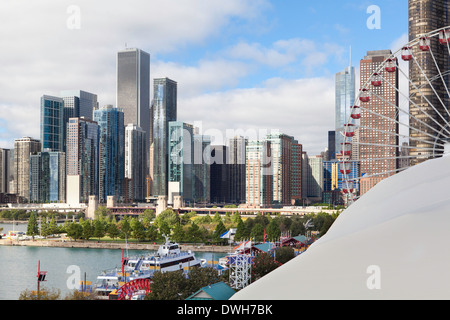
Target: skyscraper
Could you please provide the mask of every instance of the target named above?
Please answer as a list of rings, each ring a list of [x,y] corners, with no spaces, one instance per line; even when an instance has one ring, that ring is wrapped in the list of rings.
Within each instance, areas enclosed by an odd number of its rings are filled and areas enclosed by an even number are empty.
[[[25,137],[20,139],[16,139],[14,142],[14,190],[17,195],[26,199],[29,199],[29,191],[30,163],[30,155],[41,151],[41,145],[40,141],[29,137]]]
[[[153,121],[153,191],[152,189],[153,195],[168,195],[168,159],[169,127],[168,122],[177,120],[177,83],[171,79],[165,78],[161,78],[159,79],[154,79],[154,96],[152,105]]]
[[[435,136],[441,130],[441,126],[445,126],[445,120],[448,121],[448,115],[446,110],[449,106],[449,99],[444,85],[441,79],[434,80],[432,84],[441,100],[441,102],[427,82],[427,79],[431,79],[438,74],[436,66],[443,72],[449,70],[449,66],[448,49],[446,45],[440,45],[438,41],[430,41],[431,49],[433,56],[432,58],[429,52],[424,52],[420,50],[419,46],[413,46],[411,51],[416,60],[409,63],[410,93],[410,114],[428,125],[429,126],[419,125],[417,120],[411,118],[410,127],[416,128],[420,128],[422,132],[420,132],[410,129],[410,139],[409,144],[412,148],[410,150],[410,156],[416,156],[419,158],[411,158],[412,165],[427,159],[434,152],[423,148],[433,148],[433,140],[429,135]],[[411,41],[418,38],[424,34],[449,25],[450,21],[450,8],[449,1],[445,0],[409,0],[409,40]],[[448,74],[443,76],[445,82],[449,87],[449,77]],[[416,88],[421,87],[420,93]],[[425,116],[426,113],[432,117]],[[439,112],[444,119],[438,115]]]
[[[124,177],[124,114],[122,110],[109,105],[94,111],[94,120],[98,123],[100,131],[99,172],[99,201],[106,202],[108,196],[115,196],[118,201],[123,197]]]
[[[168,170],[168,203],[172,205],[174,196],[181,195],[186,202],[194,202],[193,191],[193,180],[194,176],[193,167],[194,162],[193,159],[194,154],[193,150],[194,146],[193,141],[193,126],[189,124],[179,121],[171,121],[169,124],[169,147]]]
[[[231,165],[227,164],[228,147],[223,145],[212,145],[211,148],[211,155],[210,178],[210,183],[211,193],[210,197],[212,203],[224,203],[229,202],[231,186],[230,185],[229,173]]]
[[[299,201],[302,199],[301,188],[301,165],[302,149],[300,144],[291,136],[277,133],[268,135],[266,139],[270,141],[273,173],[273,202],[277,204],[288,205],[295,204],[295,201]]]
[[[379,72],[386,81],[379,87],[371,86],[371,94],[370,101],[366,102],[361,102],[361,112],[359,136],[359,147],[361,176],[367,175],[361,179],[360,191],[361,196],[380,181],[394,174],[398,166],[396,158],[398,154],[399,136],[399,116],[396,107],[398,103],[398,70],[397,67],[394,72],[388,72],[384,69]],[[361,87],[363,87],[372,75],[391,54],[391,50],[379,50],[375,51],[368,51],[366,57],[360,61],[361,77]]]
[[[99,127],[97,122],[84,118],[70,118],[67,125],[67,142],[66,163],[67,179],[66,183],[67,187],[67,194],[66,199],[67,203],[79,204],[80,203],[88,203],[90,195],[99,196]]]
[[[210,159],[211,151],[211,140],[210,136],[203,135],[199,134],[195,134],[194,130],[193,141],[194,141],[193,148],[193,197],[195,202],[210,203],[210,171],[211,157]]]
[[[68,119],[72,117],[83,117],[86,119],[93,120],[93,111],[98,108],[98,100],[97,95],[86,91],[80,90],[65,90],[60,92],[60,95],[63,99],[65,103],[65,119],[67,124]]]
[[[66,202],[66,161],[65,152],[45,151],[30,155],[30,192],[29,197],[30,201],[42,203],[51,202]]]
[[[125,127],[125,178],[129,179],[131,186],[131,200],[143,201],[146,197],[146,177],[148,173],[147,170],[147,154],[146,150],[147,142],[147,136],[145,131],[136,125],[131,123]]]
[[[344,126],[348,122],[351,111],[351,107],[354,102],[355,96],[355,71],[353,66],[347,66],[344,71],[338,72],[335,76],[335,146],[334,150],[329,149],[330,153],[334,151],[335,153],[339,154],[342,149]],[[333,158],[334,154],[329,154],[329,158]]]
[[[150,54],[140,49],[134,48],[128,48],[117,53],[117,97],[116,106],[122,109],[124,114],[124,123],[128,124],[133,123],[145,131],[147,139],[150,139],[150,59]],[[149,143],[147,140],[146,151],[148,160],[149,152]],[[150,165],[146,164],[147,168]]]
[[[12,158],[13,152],[9,149],[1,149],[0,147],[0,193],[11,193],[11,187],[10,182],[13,181],[13,156]]]
[[[230,198],[230,202],[239,204],[241,203],[245,203],[246,195],[246,147],[248,140],[241,136],[236,136],[228,140],[228,146],[227,163],[229,167],[228,171],[229,171]]]
[[[315,200],[322,199],[322,194],[324,190],[324,160],[322,156],[318,156],[314,156],[308,157],[306,167],[306,181],[307,197],[317,199]]]
[[[40,131],[40,137],[42,146],[42,150],[57,151],[64,151],[64,102],[62,98],[45,95],[41,97]]]
[[[270,141],[264,140],[252,140],[247,142],[246,151],[246,204],[251,207],[267,207],[271,205],[273,200],[273,172],[271,156],[271,148]]]

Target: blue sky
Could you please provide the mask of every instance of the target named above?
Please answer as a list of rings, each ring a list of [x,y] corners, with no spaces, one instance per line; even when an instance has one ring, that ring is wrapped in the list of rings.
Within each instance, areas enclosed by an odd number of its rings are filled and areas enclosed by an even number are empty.
[[[57,2],[50,0],[5,0],[0,3],[0,43],[3,49],[0,53],[0,123],[4,124],[0,132],[0,147],[11,147],[15,138],[26,136],[39,137],[39,99],[42,94],[58,95],[61,90],[80,89],[98,94],[100,104],[115,104],[115,74],[116,52],[125,46],[141,48],[151,54],[151,78],[168,77],[178,82],[178,119],[199,125],[204,133],[217,136],[217,144],[231,133],[276,130],[295,136],[310,155],[317,154],[327,146],[327,132],[334,129],[334,74],[349,64],[349,48],[352,47],[352,63],[356,68],[367,50],[389,49],[396,50],[407,41],[408,3],[397,0],[370,1],[238,0],[177,0],[157,1],[131,0],[126,2],[114,0],[62,0]],[[371,15],[365,11],[371,4],[380,7],[380,29],[369,29],[366,24]]]

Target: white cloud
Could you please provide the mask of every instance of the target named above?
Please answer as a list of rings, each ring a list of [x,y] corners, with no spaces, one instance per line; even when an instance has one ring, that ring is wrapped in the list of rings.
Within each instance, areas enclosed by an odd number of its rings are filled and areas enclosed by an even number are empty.
[[[334,129],[334,78],[314,78],[294,80],[270,79],[263,88],[239,89],[201,95],[179,100],[178,119],[190,123],[201,122],[203,133],[213,133],[219,131],[225,137],[226,129],[259,132],[259,130],[276,130],[295,137],[309,154],[318,154],[327,147],[327,132]],[[226,141],[217,141],[221,143]]]
[[[178,82],[178,93],[180,97],[188,97],[207,92],[219,90],[229,87],[235,87],[239,82],[239,80],[249,74],[251,68],[242,62],[230,61],[222,59],[215,60],[200,60],[196,66],[186,66],[179,63],[157,61],[151,65],[151,78],[160,78],[167,77]]]
[[[60,90],[69,89],[80,89],[98,94],[101,104],[115,104],[115,88],[116,52],[125,46],[138,47],[150,53],[152,57],[156,55],[183,49],[192,44],[200,46],[205,45],[210,38],[216,36],[231,22],[244,24],[256,18],[267,0],[181,0],[151,1],[130,0],[126,2],[114,0],[98,0],[94,1],[80,0],[71,1],[26,0],[22,1],[0,1],[0,45],[2,49],[0,53],[1,68],[0,73],[0,85],[2,89],[0,99],[0,123],[8,123],[2,126],[0,138],[0,147],[11,147],[14,138],[25,136],[39,137],[39,99],[44,94],[59,94]],[[180,80],[188,82],[189,71],[194,73],[199,80],[201,76],[198,72],[214,70],[213,64],[219,66],[217,70],[230,72],[223,81],[225,85],[232,85],[231,79],[240,77],[242,73],[235,65],[215,61],[199,63],[198,70],[167,64],[168,69],[174,66],[180,69]],[[73,5],[79,9],[79,29],[68,28],[77,12],[67,10]],[[221,83],[214,85],[209,77],[210,90],[220,87]]]

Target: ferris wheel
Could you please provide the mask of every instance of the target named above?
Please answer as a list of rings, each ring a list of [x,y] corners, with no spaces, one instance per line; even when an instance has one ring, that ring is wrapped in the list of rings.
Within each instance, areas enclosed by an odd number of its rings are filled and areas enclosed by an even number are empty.
[[[342,191],[345,202],[349,205],[382,180],[412,166],[432,158],[440,157],[450,151],[450,92],[450,26],[424,34],[406,44],[394,53],[389,52],[384,59],[369,65],[370,70],[361,68],[361,88],[350,110],[350,115],[342,133],[344,137],[341,150],[339,169],[342,176]]]

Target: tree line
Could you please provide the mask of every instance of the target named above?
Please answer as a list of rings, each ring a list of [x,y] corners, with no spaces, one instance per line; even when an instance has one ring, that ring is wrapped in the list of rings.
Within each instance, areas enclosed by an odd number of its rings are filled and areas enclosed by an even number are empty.
[[[290,216],[259,214],[255,217],[249,217],[241,216],[238,212],[222,214],[217,212],[213,215],[199,215],[194,211],[183,214],[179,214],[171,209],[167,209],[157,216],[153,210],[147,209],[141,215],[134,217],[124,216],[119,220],[109,213],[107,207],[98,207],[93,220],[80,217],[78,221],[66,221],[62,224],[57,225],[55,215],[38,216],[36,212],[31,212],[28,222],[27,235],[32,236],[47,236],[64,233],[73,240],[89,240],[94,238],[98,240],[109,240],[124,239],[141,242],[149,242],[164,241],[164,234],[170,234],[171,240],[182,243],[226,244],[229,240],[219,237],[231,228],[236,228],[236,233],[234,237],[235,242],[250,239],[260,243],[265,240],[277,241],[282,234],[289,234],[293,236],[304,235],[314,230],[319,236],[324,235],[339,214],[337,213],[331,215],[323,212],[301,216]],[[39,227],[38,220],[42,221]]]

